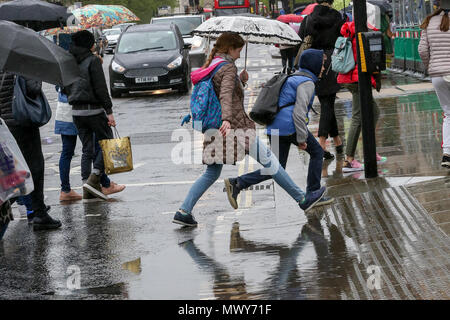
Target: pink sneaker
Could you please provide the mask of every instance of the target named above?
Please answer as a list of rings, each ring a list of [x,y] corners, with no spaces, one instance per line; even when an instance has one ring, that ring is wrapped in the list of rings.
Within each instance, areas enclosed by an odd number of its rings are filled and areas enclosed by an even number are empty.
[[[346,159],[345,161],[342,170],[343,173],[349,172],[362,171],[364,170],[364,166],[361,163],[354,159],[350,162],[349,163]]]
[[[387,161],[387,157],[381,157],[377,152],[376,155],[377,164],[382,164],[386,162]]]

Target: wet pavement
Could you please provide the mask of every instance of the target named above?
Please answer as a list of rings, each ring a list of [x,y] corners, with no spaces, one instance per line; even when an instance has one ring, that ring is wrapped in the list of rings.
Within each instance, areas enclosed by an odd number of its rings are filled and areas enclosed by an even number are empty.
[[[322,184],[328,186],[328,195],[336,198],[334,205],[314,210],[307,217],[285,192],[270,180],[240,193],[238,210],[233,210],[227,200],[222,179],[260,168],[249,158],[233,166],[225,166],[220,178],[200,200],[194,210],[199,228],[181,228],[170,221],[195,180],[205,168],[197,164],[175,164],[171,161],[172,149],[179,144],[177,131],[183,115],[189,113],[189,96],[174,92],[136,93],[114,100],[114,110],[119,132],[123,136],[130,135],[133,147],[134,171],[111,176],[114,182],[128,185],[125,190],[108,201],[60,203],[58,163],[61,149],[60,137],[53,133],[53,121],[41,129],[46,165],[46,202],[52,206],[51,214],[62,221],[63,228],[50,232],[33,232],[18,207],[14,208],[15,218],[0,245],[0,298],[35,299],[448,299],[450,295],[450,171],[440,167],[442,114],[436,96],[430,89],[430,84],[417,78],[386,72],[383,82],[386,94],[375,95],[381,111],[376,133],[377,151],[389,160],[378,167],[379,178],[365,180],[364,172],[343,175],[341,161],[325,162]],[[280,60],[271,60],[268,47],[250,45],[249,50],[249,85],[246,91],[247,112],[255,101],[260,85],[282,68]],[[301,188],[305,189],[308,155],[293,148],[286,169]],[[338,96],[336,112],[341,132],[346,132],[350,124],[351,106],[344,90]],[[72,164],[71,183],[76,191],[81,191],[80,165],[81,147],[79,142]],[[45,87],[52,109],[56,107],[56,93],[50,85]],[[317,134],[318,116],[312,116],[310,130]],[[191,134],[195,149],[201,148],[201,136]],[[363,158],[361,141],[355,154],[358,159]],[[107,55],[105,69],[110,60]]]

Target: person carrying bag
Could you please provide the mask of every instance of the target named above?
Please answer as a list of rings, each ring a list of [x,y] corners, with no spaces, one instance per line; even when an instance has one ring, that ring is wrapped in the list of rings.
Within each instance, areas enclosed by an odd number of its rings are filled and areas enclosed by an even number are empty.
[[[41,82],[27,79],[20,76],[16,76],[14,88],[14,95],[12,107],[13,115],[14,119],[22,126],[33,126],[40,127],[48,123],[52,116],[52,112],[48,101],[42,91],[42,86]]]

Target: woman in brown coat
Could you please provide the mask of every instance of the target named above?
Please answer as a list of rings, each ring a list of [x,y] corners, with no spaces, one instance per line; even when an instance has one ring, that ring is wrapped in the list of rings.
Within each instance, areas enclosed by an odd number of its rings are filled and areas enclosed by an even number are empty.
[[[248,79],[248,74],[244,69],[238,77],[235,62],[240,57],[240,53],[245,43],[243,39],[238,34],[226,32],[218,38],[207,61],[200,72],[202,79],[219,68],[213,77],[214,89],[220,101],[222,112],[222,126],[218,129],[210,129],[205,132],[205,137],[203,153],[203,163],[208,165],[203,175],[194,183],[180,208],[173,217],[173,222],[181,225],[195,227],[197,223],[192,214],[192,209],[203,194],[220,176],[223,164],[233,164],[242,159],[248,154],[258,161],[265,168],[261,169],[265,175],[272,175],[273,179],[297,202],[303,206],[307,203],[315,204],[323,195],[325,190],[324,186],[318,196],[317,192],[313,197],[304,193],[292,180],[269,149],[257,137],[254,123],[247,115],[244,108],[244,90],[243,85]]]

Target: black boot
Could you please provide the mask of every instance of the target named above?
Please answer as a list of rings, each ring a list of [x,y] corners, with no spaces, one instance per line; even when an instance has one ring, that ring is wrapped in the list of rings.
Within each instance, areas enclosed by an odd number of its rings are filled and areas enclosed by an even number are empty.
[[[47,212],[43,213],[37,213],[34,218],[33,221],[33,231],[57,229],[57,228],[61,227],[62,223],[58,220],[52,218]]]

